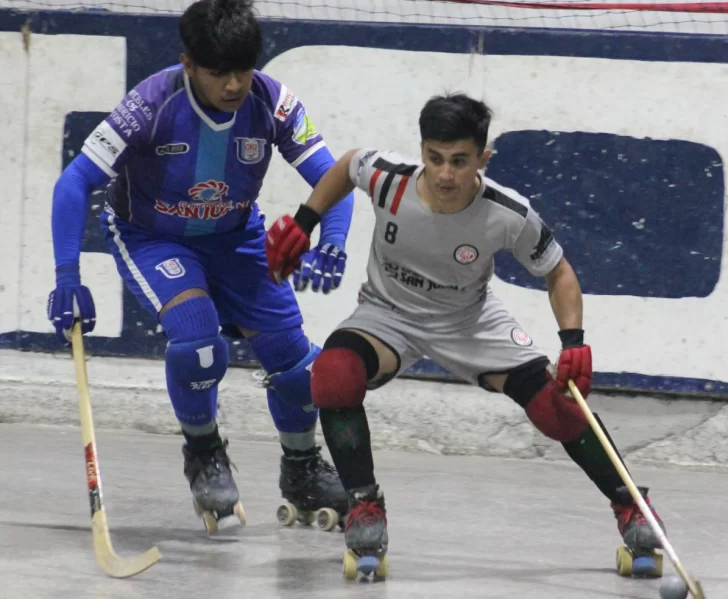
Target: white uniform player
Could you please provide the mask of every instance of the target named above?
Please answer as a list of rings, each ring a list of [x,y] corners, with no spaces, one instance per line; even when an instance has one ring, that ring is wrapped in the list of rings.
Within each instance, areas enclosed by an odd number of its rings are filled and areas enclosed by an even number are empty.
[[[554,269],[563,256],[563,250],[525,197],[480,175],[474,201],[463,210],[454,214],[436,214],[418,196],[416,183],[425,165],[388,151],[361,149],[352,157],[349,175],[355,185],[370,195],[376,219],[367,268],[367,280],[360,289],[359,306],[351,317],[339,325],[337,329],[358,329],[372,334],[396,352],[401,359],[396,374],[404,371],[424,355],[453,373],[474,384],[482,384],[483,375],[507,372],[516,367],[546,357],[493,293],[489,284],[494,271],[494,253],[508,249],[533,276],[544,276]]]
[[[591,348],[584,343],[581,290],[575,274],[553,234],[524,197],[486,177],[483,172],[490,154],[486,147],[491,111],[481,102],[460,94],[431,98],[420,112],[421,160],[408,160],[384,149],[351,149],[326,173],[294,217],[284,215],[266,233],[266,251],[271,278],[284,278],[296,270],[320,217],[357,186],[369,195],[376,217],[365,282],[359,295],[359,304],[350,317],[336,327],[313,364],[311,379],[312,398],[319,409],[322,430],[341,481],[348,493],[350,509],[345,528],[345,576],[356,577],[359,571],[386,577],[388,535],[384,497],[375,479],[369,428],[363,403],[367,390],[383,385],[424,355],[470,383],[504,392],[524,409],[527,417],[543,434],[559,443],[609,501],[626,546],[620,549],[620,574],[660,575],[661,562],[654,549],[660,545],[578,405],[565,393],[571,379],[586,398],[592,386]],[[555,373],[551,375],[549,360],[494,295],[489,284],[494,271],[494,253],[509,250],[532,275],[544,277],[562,345]]]

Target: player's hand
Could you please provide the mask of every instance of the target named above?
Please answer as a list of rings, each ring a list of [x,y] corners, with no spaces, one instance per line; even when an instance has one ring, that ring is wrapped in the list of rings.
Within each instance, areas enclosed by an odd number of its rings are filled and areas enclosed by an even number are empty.
[[[71,340],[71,332],[75,320],[81,320],[82,335],[94,331],[96,320],[96,314],[94,302],[90,290],[85,286],[81,285],[77,265],[59,266],[56,270],[56,288],[49,294],[47,306],[47,315],[56,330],[56,336],[66,346]]]
[[[343,242],[322,242],[315,248],[303,254],[300,265],[293,273],[294,288],[298,291],[304,291],[310,283],[312,291],[316,292],[320,290],[325,294],[339,287],[345,269],[347,256],[343,248]]]
[[[321,217],[316,211],[305,205],[301,205],[293,218],[287,215],[276,220],[267,233],[265,243],[265,247],[270,278],[279,283],[284,280],[299,266],[301,257],[310,247],[310,237],[314,228],[321,221]]]
[[[290,215],[285,215],[275,221],[266,235],[265,247],[270,278],[278,283],[284,280],[299,266],[301,256],[310,248],[310,237]]]
[[[568,389],[568,381],[572,379],[584,398],[588,396],[591,390],[592,376],[592,358],[590,346],[583,343],[584,331],[580,329],[567,329],[559,332],[563,348],[558,361],[557,369],[556,382],[560,389],[564,391]]]

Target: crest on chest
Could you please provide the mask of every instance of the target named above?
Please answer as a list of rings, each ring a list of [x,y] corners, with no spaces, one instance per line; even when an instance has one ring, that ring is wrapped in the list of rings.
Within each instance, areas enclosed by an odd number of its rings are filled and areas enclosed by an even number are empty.
[[[261,138],[236,137],[234,140],[236,145],[236,156],[239,162],[248,165],[259,163],[265,156],[265,152],[266,140]]]

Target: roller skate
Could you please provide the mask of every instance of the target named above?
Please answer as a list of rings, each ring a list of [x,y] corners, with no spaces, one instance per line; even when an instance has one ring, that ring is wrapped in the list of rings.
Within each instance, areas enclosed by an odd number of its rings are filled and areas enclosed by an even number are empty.
[[[623,538],[625,545],[617,549],[616,560],[617,570],[620,576],[642,578],[658,578],[662,576],[663,566],[663,556],[661,550],[661,543],[638,507],[634,502],[626,487],[621,487],[617,490],[621,497],[619,503],[611,503],[618,522],[618,529]],[[640,492],[664,532],[665,527],[651,504],[647,494],[649,490],[645,487],[639,487]]]
[[[371,575],[374,581],[383,580],[387,577],[389,567],[387,555],[388,541],[386,511],[384,497],[377,484],[349,491],[349,505],[350,509],[345,528],[345,541],[348,549],[344,555],[343,566],[344,577],[348,580],[357,580],[360,574],[367,578]]]
[[[215,534],[222,530],[246,525],[246,519],[239,497],[239,493],[230,469],[230,462],[226,450],[229,441],[222,441],[204,452],[191,451],[187,446],[183,446],[184,464],[184,473],[189,482],[193,497],[193,506],[198,516],[202,518],[208,534]]]
[[[277,509],[277,519],[283,526],[291,526],[297,522],[306,525],[316,523],[319,528],[325,531],[333,531],[338,525],[343,529],[345,516],[348,510],[348,498],[335,469],[321,455],[321,447],[315,447],[311,454],[304,457],[290,457],[282,456],[279,485],[284,501]]]

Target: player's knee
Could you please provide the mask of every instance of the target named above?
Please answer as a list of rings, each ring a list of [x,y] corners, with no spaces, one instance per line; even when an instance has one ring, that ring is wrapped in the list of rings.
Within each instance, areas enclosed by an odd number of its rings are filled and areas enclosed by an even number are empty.
[[[314,404],[319,408],[332,409],[344,409],[357,407],[363,403],[366,393],[367,381],[375,377],[379,369],[379,360],[376,351],[369,341],[352,331],[337,330],[329,336],[320,355],[314,362],[312,374],[312,391]]]
[[[271,390],[279,398],[288,404],[296,405],[308,412],[315,412],[315,407],[312,400],[311,385],[311,371],[313,362],[321,352],[320,347],[310,343],[308,352],[293,366],[285,370],[271,374],[266,377],[266,383],[269,387],[269,401],[271,398]]]
[[[549,361],[545,360],[532,363],[510,373],[504,387],[504,393],[510,397],[525,409],[527,417],[542,434],[558,442],[566,443],[581,437],[588,427],[588,422],[578,404],[558,389],[546,368]]]
[[[194,391],[205,391],[216,385],[223,377],[227,369],[229,356],[227,343],[219,334],[218,316],[210,297],[201,297],[192,298],[169,309],[160,320],[169,340],[165,353],[166,370],[168,381]]]
[[[213,337],[185,342],[169,342],[165,354],[166,369],[168,381],[193,391],[207,391],[219,383],[226,373],[229,358],[227,342],[220,335]]]

